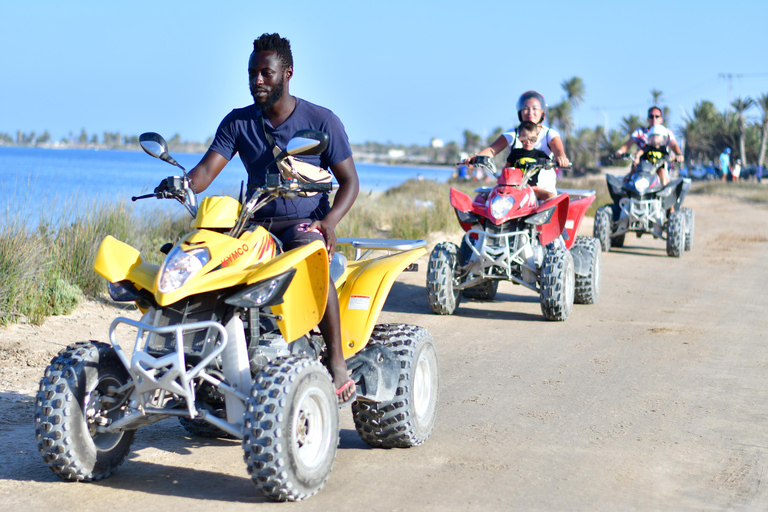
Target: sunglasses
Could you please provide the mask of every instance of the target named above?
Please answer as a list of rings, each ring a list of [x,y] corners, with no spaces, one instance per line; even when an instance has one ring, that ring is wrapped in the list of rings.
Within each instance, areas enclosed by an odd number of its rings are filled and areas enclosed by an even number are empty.
[[[649,119],[656,118],[662,118],[662,116],[660,115],[649,115],[648,117]]]
[[[526,143],[535,144],[537,140],[537,137],[535,136],[526,138],[520,137],[519,139],[522,143]]]

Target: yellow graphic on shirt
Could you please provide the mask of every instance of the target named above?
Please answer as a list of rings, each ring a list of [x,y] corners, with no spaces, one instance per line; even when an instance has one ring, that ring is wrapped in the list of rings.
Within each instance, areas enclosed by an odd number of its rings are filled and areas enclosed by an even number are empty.
[[[536,164],[537,162],[538,161],[534,158],[528,157],[520,157],[515,163],[514,167],[520,169],[524,169],[530,164]]]
[[[664,157],[665,153],[661,151],[657,151],[651,150],[646,153],[644,158],[652,163],[656,163]]]

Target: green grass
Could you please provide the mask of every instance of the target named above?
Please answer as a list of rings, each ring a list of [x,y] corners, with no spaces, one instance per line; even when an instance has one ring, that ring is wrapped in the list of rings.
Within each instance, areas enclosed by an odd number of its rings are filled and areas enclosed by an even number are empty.
[[[68,212],[55,219],[44,215],[34,229],[29,229],[30,221],[13,214],[7,215],[0,227],[0,326],[25,320],[38,325],[51,315],[69,314],[77,305],[84,295],[99,296],[105,291],[105,281],[93,271],[93,264],[98,248],[105,235],[111,235],[139,249],[147,261],[159,263],[162,259],[158,249],[163,243],[176,240],[189,229],[189,217],[156,211],[139,214],[127,203],[86,202],[76,197],[62,207],[54,210]]]
[[[562,178],[558,180],[557,187],[560,189],[573,189],[594,190],[596,194],[596,199],[587,211],[585,215],[593,218],[598,207],[607,204],[612,203],[607,186],[605,176],[587,176],[578,178]]]
[[[174,242],[189,230],[190,219],[180,207],[174,214],[156,210],[140,213],[127,203],[88,202],[76,197],[62,209],[68,213],[56,218],[45,217],[31,230],[29,220],[8,212],[0,222],[0,326],[25,320],[40,325],[49,315],[69,314],[84,296],[101,296],[105,291],[105,281],[93,271],[93,263],[100,243],[106,235],[110,235],[140,250],[146,261],[159,264],[163,257],[158,248],[167,242]],[[362,194],[337,228],[338,237],[425,239],[436,232],[456,233],[461,230],[449,201],[449,189],[452,185],[473,197],[475,188],[484,184],[472,182],[451,185],[428,180],[410,180],[385,192]],[[732,197],[740,200],[768,203],[768,188],[756,183],[696,182],[690,193]],[[595,190],[598,197],[586,215],[593,216],[597,207],[610,202],[604,176],[588,176],[580,178],[559,179],[558,187]],[[344,252],[349,257],[353,251],[345,246]]]
[[[762,203],[768,203],[768,186],[761,183],[751,182],[741,182],[702,181],[693,183],[689,193],[699,195],[711,195],[736,199],[742,201]]]

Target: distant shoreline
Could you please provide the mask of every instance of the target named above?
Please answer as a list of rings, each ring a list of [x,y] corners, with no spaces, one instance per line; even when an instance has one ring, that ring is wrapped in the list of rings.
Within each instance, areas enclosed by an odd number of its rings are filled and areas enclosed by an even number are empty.
[[[76,145],[44,144],[36,145],[14,144],[0,144],[0,148],[37,149],[59,151],[75,150],[94,151],[119,151],[142,152],[141,147],[136,145],[113,146],[98,144]],[[437,162],[420,162],[407,159],[401,160],[391,158],[386,155],[379,155],[373,159],[353,153],[353,157],[356,164],[370,164],[374,165],[443,170],[452,169],[455,165]],[[203,155],[208,149],[203,145],[196,145],[192,148],[188,145],[170,147],[169,151],[173,153],[196,154]]]

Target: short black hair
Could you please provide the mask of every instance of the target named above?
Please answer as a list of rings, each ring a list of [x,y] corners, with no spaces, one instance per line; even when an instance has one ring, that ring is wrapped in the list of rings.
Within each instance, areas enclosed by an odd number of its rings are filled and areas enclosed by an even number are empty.
[[[525,121],[520,124],[518,131],[524,131],[536,133],[538,126],[537,124],[531,121]]]
[[[270,34],[265,33],[253,42],[253,52],[258,53],[262,51],[275,51],[284,68],[293,67],[293,59],[289,40],[285,38],[281,38],[278,33]]]
[[[657,106],[653,106],[649,108],[648,111],[647,115],[650,116],[653,110],[658,110],[660,115],[663,117],[663,112],[661,108]]]

